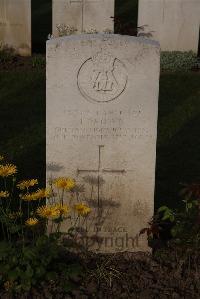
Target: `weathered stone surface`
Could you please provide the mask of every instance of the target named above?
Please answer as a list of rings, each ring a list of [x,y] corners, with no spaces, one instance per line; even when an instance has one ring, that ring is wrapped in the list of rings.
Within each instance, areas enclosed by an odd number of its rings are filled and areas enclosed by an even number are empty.
[[[100,33],[109,30],[114,31],[114,23],[112,17],[114,17],[114,0],[53,0],[53,35],[58,37],[58,31],[56,27],[59,24],[64,24],[73,27],[77,29],[77,33],[87,32],[93,30],[95,30]]]
[[[157,123],[157,115],[159,80],[159,43],[140,38],[116,35],[95,34],[97,35],[83,35],[54,39],[47,42],[47,168],[47,177],[72,176],[80,183],[85,185],[84,201],[89,204],[93,210],[87,223],[88,236],[94,236],[93,241],[89,238],[83,241],[89,243],[89,248],[103,252],[130,251],[148,250],[146,236],[138,236],[140,230],[145,227],[153,214]]]
[[[14,48],[16,52],[23,56],[27,56],[31,55],[31,0],[0,0],[0,43],[7,45]]]
[[[200,0],[139,0],[138,26],[146,25],[144,33],[152,33],[152,39],[159,41],[161,46],[161,50],[166,51],[188,51],[192,50],[197,52],[198,48],[199,33],[200,23]]]

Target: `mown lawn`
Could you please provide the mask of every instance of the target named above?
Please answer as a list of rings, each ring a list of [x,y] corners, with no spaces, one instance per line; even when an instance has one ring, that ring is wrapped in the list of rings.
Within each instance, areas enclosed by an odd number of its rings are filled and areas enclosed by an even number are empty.
[[[19,167],[19,173],[23,173],[23,177],[36,177],[45,180],[45,74],[44,70],[20,70],[0,71],[0,104],[1,102],[0,115],[1,122],[0,125],[0,152],[16,163]]]
[[[162,74],[160,82],[159,112],[158,127],[157,163],[156,182],[156,204],[157,206],[162,204],[176,206],[179,201],[178,197],[178,193],[182,187],[181,183],[187,183],[200,180],[200,161],[199,157],[200,149],[200,74],[196,73],[190,73],[186,74],[177,73],[175,74]]]
[[[161,75],[160,86],[158,133],[156,184],[155,202],[157,207],[163,204],[172,206],[176,206],[179,202],[178,193],[181,187],[180,183],[192,182],[200,179],[200,160],[199,156],[200,150],[200,73],[166,73]],[[16,163],[24,177],[36,177],[45,181],[45,70],[40,70],[30,69],[25,71],[18,69],[19,70],[0,71],[0,100],[1,104],[0,115],[1,122],[0,129],[0,153],[7,155],[9,159]]]

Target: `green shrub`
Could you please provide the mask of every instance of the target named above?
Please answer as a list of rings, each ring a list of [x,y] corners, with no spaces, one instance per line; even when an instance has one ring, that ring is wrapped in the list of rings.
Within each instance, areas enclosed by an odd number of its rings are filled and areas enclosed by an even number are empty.
[[[4,241],[0,242],[0,282],[7,290],[11,290],[17,292],[25,291],[29,291],[31,287],[42,280],[47,279],[50,272],[50,268],[49,266],[58,255],[59,253],[59,247],[54,239],[46,236],[38,238],[34,245],[34,246],[27,245],[22,248],[19,244],[9,243]]]
[[[188,71],[194,68],[197,64],[197,57],[195,53],[191,51],[187,52],[183,52],[175,51],[171,52],[163,51],[165,52],[161,52],[161,70],[164,71],[173,71],[171,72],[180,71]]]
[[[153,248],[155,243],[156,244],[158,240],[162,240],[163,235],[168,235],[167,245],[171,247],[172,243],[175,247],[180,246],[185,249],[195,250],[199,251],[200,247],[200,183],[194,183],[189,185],[185,185],[181,193],[183,197],[182,204],[180,208],[176,209],[170,209],[169,207],[165,206],[160,207],[150,223],[149,222],[149,227],[143,229],[140,233],[147,233],[148,238]]]

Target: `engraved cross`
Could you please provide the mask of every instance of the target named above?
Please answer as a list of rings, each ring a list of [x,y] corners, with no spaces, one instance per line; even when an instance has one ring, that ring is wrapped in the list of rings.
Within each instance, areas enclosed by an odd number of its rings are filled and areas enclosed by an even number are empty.
[[[94,3],[100,1],[98,0],[70,0],[70,4],[72,4],[76,3],[81,4],[81,32],[85,31],[84,30],[84,8],[86,3],[89,2]]]
[[[120,174],[125,174],[126,172],[126,170],[124,169],[110,169],[102,167],[102,150],[104,147],[104,145],[99,145],[98,148],[98,164],[97,169],[77,169],[77,173],[78,175],[82,173],[96,173],[98,176],[98,186],[97,184],[98,190],[98,206],[100,206],[100,175],[103,174],[107,173]]]

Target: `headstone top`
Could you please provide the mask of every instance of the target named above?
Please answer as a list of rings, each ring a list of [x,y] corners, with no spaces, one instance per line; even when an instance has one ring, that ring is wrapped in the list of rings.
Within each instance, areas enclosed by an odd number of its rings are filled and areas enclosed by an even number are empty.
[[[65,41],[69,42],[70,41],[79,41],[92,40],[96,39],[98,40],[102,40],[102,39],[106,41],[106,40],[113,39],[117,41],[119,41],[120,40],[125,42],[126,41],[130,43],[141,43],[145,45],[150,45],[155,46],[158,48],[160,48],[160,46],[159,42],[154,40],[148,39],[141,37],[131,36],[127,35],[113,34],[100,33],[96,34],[88,34],[84,33],[86,34],[76,35],[72,35],[59,37],[51,39],[47,41],[47,45],[61,43]]]

